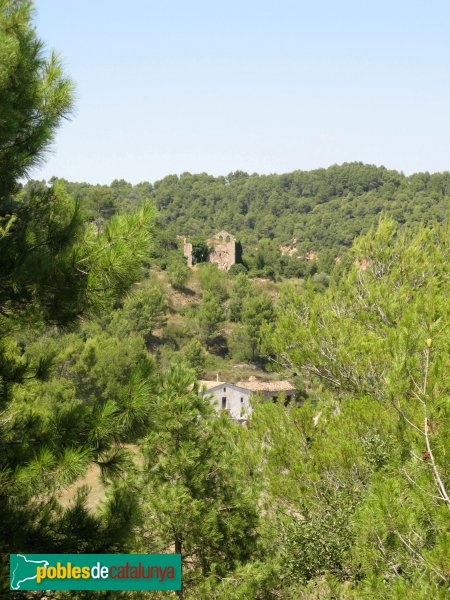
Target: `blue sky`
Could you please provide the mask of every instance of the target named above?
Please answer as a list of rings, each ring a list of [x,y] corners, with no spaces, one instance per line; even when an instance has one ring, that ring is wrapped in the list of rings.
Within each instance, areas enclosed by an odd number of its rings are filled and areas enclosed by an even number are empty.
[[[61,128],[47,163],[32,173],[33,178],[64,177],[71,180],[106,183],[122,178],[132,182],[153,181],[171,173],[202,172],[225,174],[238,169],[250,172],[269,173],[316,168],[358,159],[406,172],[450,170],[450,3],[445,1],[363,0],[270,1],[136,0],[36,0],[36,27],[41,38],[60,53],[67,72],[76,83],[76,103],[73,119]]]

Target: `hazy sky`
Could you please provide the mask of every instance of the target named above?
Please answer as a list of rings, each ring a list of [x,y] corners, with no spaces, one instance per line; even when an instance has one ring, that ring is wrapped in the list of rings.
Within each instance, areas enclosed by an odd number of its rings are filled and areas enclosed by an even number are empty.
[[[225,174],[234,170],[268,173],[315,168],[355,160],[396,168],[405,172],[450,170],[450,1],[380,0],[251,1],[245,0],[36,0],[36,26],[48,47],[60,51],[67,72],[76,83],[77,95],[74,118],[60,129],[48,164],[34,171],[33,178],[64,177],[73,181],[106,182],[122,178],[132,182],[153,181],[171,173],[194,172]]]

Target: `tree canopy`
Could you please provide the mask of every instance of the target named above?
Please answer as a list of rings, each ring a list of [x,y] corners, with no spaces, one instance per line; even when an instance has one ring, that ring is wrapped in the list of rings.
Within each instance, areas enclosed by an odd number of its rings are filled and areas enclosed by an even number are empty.
[[[449,392],[449,173],[405,175],[359,163],[283,175],[260,176],[237,172],[225,177],[185,174],[135,186],[118,179],[106,187],[60,181],[19,183],[21,178],[44,157],[58,125],[72,110],[72,86],[54,55],[47,56],[33,26],[31,3],[25,0],[0,0],[0,595],[9,593],[6,564],[9,553],[179,552],[183,559],[183,589],[177,594],[189,600],[288,600],[384,598],[448,598],[450,553]],[[252,419],[243,427],[215,408],[197,380],[205,372],[227,367],[235,383],[243,370],[267,378],[285,377],[296,384],[296,402],[252,396]],[[226,274],[210,263],[188,268],[178,245],[176,233],[194,234],[198,263],[206,258],[205,238],[226,226],[248,243],[242,266]],[[160,598],[160,593],[106,592],[102,598]],[[50,597],[90,599],[91,593],[57,592]]]
[[[133,186],[124,182],[114,182],[109,186],[64,182],[72,194],[82,200],[94,218],[102,212],[101,205],[110,206],[113,212],[133,206],[143,198],[150,196],[154,199],[162,226],[175,226],[176,233],[204,241],[222,228],[232,232],[243,243],[244,257],[265,262],[261,252],[258,258],[254,249],[264,239],[276,241],[275,248],[279,252],[279,246],[288,246],[283,257],[270,257],[270,248],[265,249],[266,260],[273,268],[280,269],[276,262],[284,261],[283,269],[298,267],[299,259],[314,251],[324,259],[327,252],[331,253],[329,260],[342,255],[356,237],[366,232],[378,222],[381,213],[385,213],[399,223],[441,222],[447,217],[450,198],[450,173],[419,173],[408,176],[393,170],[355,162],[309,171],[299,171],[278,175],[264,175],[241,173],[239,177],[184,173],[180,176],[172,175],[153,183],[143,183]],[[293,265],[287,252],[295,249]],[[328,270],[319,265],[319,270]]]

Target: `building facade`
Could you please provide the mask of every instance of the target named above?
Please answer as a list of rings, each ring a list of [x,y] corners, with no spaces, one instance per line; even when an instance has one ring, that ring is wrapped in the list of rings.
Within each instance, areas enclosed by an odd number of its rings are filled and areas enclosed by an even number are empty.
[[[258,395],[268,400],[275,402],[282,396],[286,405],[295,400],[295,388],[289,381],[273,381],[265,382],[250,378],[250,380],[238,382],[234,384],[216,381],[200,381],[200,388],[204,397],[208,397],[217,410],[226,410],[232,419],[239,422],[244,422],[249,419],[253,410],[251,400],[253,396]]]

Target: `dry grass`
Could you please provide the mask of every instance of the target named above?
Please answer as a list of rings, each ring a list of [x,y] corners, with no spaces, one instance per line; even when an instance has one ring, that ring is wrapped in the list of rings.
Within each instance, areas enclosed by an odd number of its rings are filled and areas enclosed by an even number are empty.
[[[86,504],[88,509],[94,512],[106,498],[106,494],[105,487],[100,476],[100,469],[98,465],[93,464],[88,467],[86,475],[64,490],[59,497],[59,501],[64,508],[68,508],[76,496],[77,490],[84,486],[89,486],[89,491]],[[126,444],[125,446],[131,453],[135,464],[142,467],[143,463],[142,455],[139,451],[138,445]]]
[[[100,477],[100,468],[96,465],[90,465],[85,477],[77,481],[63,491],[59,499],[61,505],[65,508],[69,507],[69,506],[75,497],[78,489],[85,485],[89,486],[89,492],[87,498],[87,507],[93,511],[106,499],[105,489]]]

